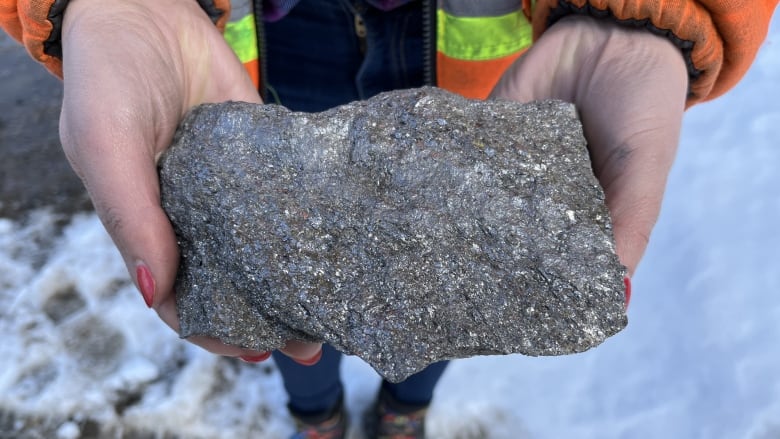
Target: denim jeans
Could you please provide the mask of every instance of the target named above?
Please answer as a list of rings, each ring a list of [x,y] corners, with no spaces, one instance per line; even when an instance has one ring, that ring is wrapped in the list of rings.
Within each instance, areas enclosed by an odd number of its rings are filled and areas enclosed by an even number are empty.
[[[286,17],[276,23],[266,23],[264,28],[268,87],[266,101],[281,104],[295,111],[315,112],[353,101],[365,99],[383,91],[422,86],[423,80],[422,7],[419,1],[386,12],[373,8],[361,0],[302,0]],[[342,354],[326,344],[321,360],[315,366],[302,366],[275,351],[274,358],[280,370],[289,398],[289,407],[295,414],[314,415],[330,411],[342,397],[343,389],[338,372]],[[385,381],[382,385],[396,401],[412,406],[424,406],[431,402],[435,385],[445,370],[446,361],[432,365],[403,382],[394,384]]]
[[[296,111],[320,111],[349,102],[368,98],[383,91],[422,86],[423,80],[422,6],[419,0],[387,12],[371,7],[362,0],[302,0],[288,15],[278,22],[265,24],[267,79],[269,87],[266,94],[268,102],[276,102]],[[361,40],[356,31],[356,15],[361,16],[365,29],[365,38]]]

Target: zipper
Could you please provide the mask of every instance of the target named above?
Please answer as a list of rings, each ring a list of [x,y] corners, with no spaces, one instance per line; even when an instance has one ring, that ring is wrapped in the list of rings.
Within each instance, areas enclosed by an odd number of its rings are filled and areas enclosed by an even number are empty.
[[[359,47],[361,54],[365,55],[367,48],[367,29],[363,18],[357,10],[354,14],[354,28],[355,34],[358,39]]]
[[[261,99],[266,102],[268,86],[267,79],[267,63],[266,59],[267,51],[264,34],[263,7],[263,0],[254,0],[252,4],[256,30],[256,42],[258,49],[258,71],[260,79],[259,92]]]
[[[423,71],[424,85],[436,86],[436,46],[435,41],[437,0],[422,0]],[[266,101],[268,88],[267,79],[267,52],[264,35],[263,6],[263,0],[253,0],[253,12],[255,17],[256,37],[258,49],[258,66],[260,79],[259,92],[262,99]],[[361,52],[365,53],[367,29],[360,13],[355,13],[355,32],[359,40]]]
[[[436,86],[436,57],[437,53],[436,48],[436,16],[437,0],[422,0],[422,25],[423,47],[423,79],[425,85],[432,86]]]

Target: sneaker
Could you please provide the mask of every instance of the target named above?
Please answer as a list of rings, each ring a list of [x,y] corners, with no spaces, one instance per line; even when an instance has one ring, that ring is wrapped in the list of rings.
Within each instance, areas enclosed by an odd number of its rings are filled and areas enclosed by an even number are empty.
[[[428,407],[410,407],[393,400],[391,396],[382,389],[373,408],[369,410],[364,420],[364,426],[367,439],[425,439],[425,419]]]
[[[343,403],[340,402],[332,415],[325,419],[321,420],[303,417],[292,414],[293,419],[295,423],[296,433],[293,434],[290,439],[345,439],[347,430],[347,416],[343,407]]]

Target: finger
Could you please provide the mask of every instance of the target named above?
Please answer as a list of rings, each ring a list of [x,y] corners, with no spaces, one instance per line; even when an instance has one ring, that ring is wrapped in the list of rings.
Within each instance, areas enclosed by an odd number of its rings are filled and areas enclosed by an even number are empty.
[[[641,260],[660,212],[668,175],[673,164],[678,146],[685,101],[685,80],[672,81],[670,74],[667,78],[648,78],[644,83],[644,89],[637,89],[635,85],[621,85],[594,82],[588,89],[588,95],[581,98],[579,107],[585,135],[588,140],[594,171],[604,190],[612,219],[618,255],[632,277]],[[677,78],[685,78],[684,74],[678,74]],[[626,80],[622,84],[632,84]]]
[[[278,350],[301,364],[308,365],[315,364],[321,356],[322,352],[322,343],[310,343],[298,341],[290,341],[282,348]]]
[[[187,337],[187,340],[211,352],[221,355],[237,357],[244,357],[244,359],[259,358],[265,359],[267,352],[249,350],[224,344],[218,340],[210,337],[199,336]],[[290,341],[279,351],[299,362],[314,364],[321,354],[321,343],[309,343],[297,341]],[[157,311],[163,321],[178,333],[180,329],[175,299],[172,296],[167,298],[157,307]]]
[[[564,96],[564,90],[553,89],[553,83],[548,79],[554,75],[555,64],[550,62],[542,62],[538,58],[544,55],[545,47],[539,47],[535,45],[524,54],[507,69],[491,92],[489,99],[506,99],[521,102],[530,102],[535,100],[550,99],[555,98],[571,102],[571,97]],[[536,44],[544,45],[544,40]]]
[[[178,251],[174,232],[165,214],[160,207],[157,173],[152,152],[144,145],[145,141],[134,133],[134,128],[125,136],[108,135],[103,127],[84,128],[73,122],[68,112],[64,112],[61,121],[61,135],[66,153],[86,186],[98,215],[123,257],[129,271],[139,287],[145,286],[143,293],[149,306],[155,306],[165,299],[172,286],[178,262]],[[147,269],[146,278],[138,279],[139,271],[143,268]],[[122,125],[105,121],[106,125],[116,129]]]
[[[581,118],[591,154],[594,171],[604,191],[612,220],[618,256],[632,277],[648,244],[651,233],[660,212],[668,175],[676,154],[683,109],[683,101],[670,105],[665,102],[650,104],[646,100],[644,107],[637,105],[629,95],[616,96],[606,93],[603,101],[593,97],[581,106]],[[613,111],[605,111],[603,102],[623,102],[627,104]]]
[[[621,92],[619,87],[612,87],[612,92],[597,93],[598,87],[594,87],[596,94],[583,101],[580,113],[586,137],[588,141],[595,174],[603,187],[612,220],[618,255],[632,277],[648,244],[651,233],[660,212],[668,175],[676,154],[684,105],[683,93],[675,100],[652,100],[629,89]],[[624,102],[619,108],[615,106],[609,111],[605,110],[606,102]]]
[[[246,349],[225,344],[215,338],[203,336],[193,336],[187,337],[187,341],[203,348],[212,353],[225,356],[240,357],[246,361],[251,362],[256,362],[263,361],[270,356],[269,352]],[[174,295],[168,295],[157,305],[156,310],[161,319],[175,332],[180,333],[180,328]]]
[[[645,251],[650,239],[651,234],[659,215],[663,197],[665,182],[665,176],[658,175],[661,171],[653,172],[640,166],[641,158],[637,157],[635,164],[627,167],[626,173],[617,178],[609,189],[605,189],[607,205],[610,211],[612,221],[616,250],[621,262],[628,270],[629,277],[633,276]]]

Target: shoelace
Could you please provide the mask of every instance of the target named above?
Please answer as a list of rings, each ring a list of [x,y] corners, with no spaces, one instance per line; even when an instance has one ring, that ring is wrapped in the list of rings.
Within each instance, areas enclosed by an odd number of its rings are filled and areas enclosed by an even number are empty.
[[[344,421],[344,417],[342,413],[337,413],[334,417],[319,424],[313,425],[306,424],[300,421],[296,420],[296,427],[298,431],[290,439],[344,439],[346,434],[346,426]]]
[[[422,409],[408,414],[402,414],[384,410],[380,418],[377,435],[377,439],[424,439],[424,425],[426,410]]]

